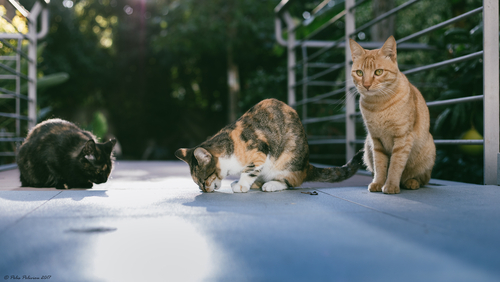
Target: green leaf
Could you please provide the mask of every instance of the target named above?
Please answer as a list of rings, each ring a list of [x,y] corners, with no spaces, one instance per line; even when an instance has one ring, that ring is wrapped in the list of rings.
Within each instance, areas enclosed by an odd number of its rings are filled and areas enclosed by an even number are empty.
[[[438,117],[436,120],[434,127],[434,133],[437,133],[441,131],[441,129],[445,123],[446,121],[446,120],[450,114],[451,110],[450,108],[446,108]]]
[[[69,75],[67,73],[61,72],[63,73],[57,73],[43,76],[43,77],[37,79],[37,90],[45,89],[51,87],[56,86],[65,82],[69,79]],[[28,90],[28,86],[29,85],[25,84],[21,86],[21,93],[22,93],[26,94]]]
[[[464,96],[462,92],[458,90],[455,90],[451,89],[453,90],[448,90],[443,92],[439,97],[439,100],[445,100],[450,99],[459,98]]]

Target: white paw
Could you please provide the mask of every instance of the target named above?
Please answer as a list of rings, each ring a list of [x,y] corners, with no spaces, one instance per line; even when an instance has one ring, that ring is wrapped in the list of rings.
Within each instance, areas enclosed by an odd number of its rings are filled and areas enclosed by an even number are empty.
[[[239,182],[238,181],[234,181],[231,185],[231,187],[234,193],[244,193],[248,192],[250,188],[246,186],[239,184]]]
[[[288,188],[286,184],[276,181],[269,181],[271,182],[266,182],[262,187],[262,191],[268,192],[272,192],[284,190]]]

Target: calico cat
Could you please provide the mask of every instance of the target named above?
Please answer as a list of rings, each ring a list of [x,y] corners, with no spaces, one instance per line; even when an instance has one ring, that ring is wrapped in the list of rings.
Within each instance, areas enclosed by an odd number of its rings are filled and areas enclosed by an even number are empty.
[[[192,178],[202,191],[211,192],[220,188],[222,179],[229,175],[242,173],[239,180],[230,185],[234,192],[247,192],[251,188],[260,188],[264,191],[272,192],[299,186],[305,181],[340,182],[355,174],[362,162],[362,152],[358,152],[352,160],[342,167],[336,168],[317,168],[308,163],[309,151],[305,131],[295,110],[286,104],[275,99],[268,99],[262,101],[253,107],[235,122],[225,127],[215,135],[193,149],[179,149],[174,153],[178,158],[189,164]]]
[[[360,94],[360,100],[359,105],[368,134],[365,143],[365,150],[364,161],[369,170],[374,173],[374,178],[368,189],[372,192],[380,191],[391,194],[400,192],[400,186],[409,189],[417,189],[429,182],[436,155],[435,145],[432,136],[429,131],[430,123],[429,110],[423,97],[417,88],[410,83],[404,74],[400,72],[397,62],[396,41],[392,35],[379,50],[365,50],[351,38],[350,43],[351,53],[353,62],[351,74],[356,88]]]
[[[92,133],[82,130],[72,123],[61,119],[50,119],[39,124],[32,129],[18,151],[17,162],[20,172],[20,179],[23,187],[55,187],[59,189],[70,188],[91,188],[95,182],[97,184],[106,182],[112,169],[113,162],[112,151],[117,140],[113,139],[105,143],[97,143],[96,138]]]

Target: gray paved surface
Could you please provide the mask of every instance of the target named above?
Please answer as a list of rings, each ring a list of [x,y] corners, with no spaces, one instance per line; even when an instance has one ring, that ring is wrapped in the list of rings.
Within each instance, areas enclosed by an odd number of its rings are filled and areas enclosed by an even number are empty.
[[[252,190],[246,194],[232,194],[229,187],[230,180],[224,182],[221,192],[206,194],[200,192],[189,177],[187,165],[180,162],[119,162],[109,182],[87,190],[67,190],[19,188],[18,171],[0,172],[0,279],[46,278],[50,274],[48,281],[500,281],[500,187],[468,185],[431,186],[414,191],[403,190],[398,196],[370,193],[365,189],[370,177],[359,176],[337,185],[307,183],[302,186],[315,188],[269,193]],[[314,190],[319,192],[317,196],[300,193]]]

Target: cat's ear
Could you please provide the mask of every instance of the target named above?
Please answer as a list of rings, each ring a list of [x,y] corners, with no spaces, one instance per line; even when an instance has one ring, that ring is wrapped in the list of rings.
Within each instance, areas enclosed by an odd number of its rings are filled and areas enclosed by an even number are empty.
[[[396,62],[397,57],[397,53],[396,48],[397,50],[397,44],[395,38],[391,35],[384,44],[379,51],[379,55],[380,53],[382,56],[390,58],[393,62]]]
[[[85,144],[82,150],[83,154],[86,155],[93,155],[95,151],[96,144],[95,144],[94,140],[90,139]]]
[[[175,152],[175,156],[181,160],[189,164],[188,159],[188,149],[182,148],[180,149],[179,149]]]
[[[212,155],[206,149],[199,147],[200,148],[196,148],[194,152],[194,155],[200,165],[207,165],[211,162],[212,158]]]
[[[350,39],[349,42],[349,44],[351,52],[352,60],[354,61],[361,56],[365,54],[365,50],[356,42],[352,39]]]
[[[117,142],[115,138],[111,139],[104,144],[105,145],[105,149],[108,154],[111,154],[112,151]]]

